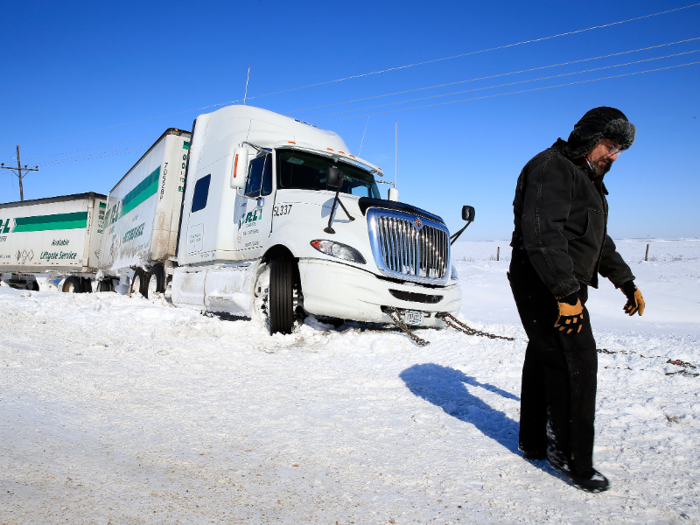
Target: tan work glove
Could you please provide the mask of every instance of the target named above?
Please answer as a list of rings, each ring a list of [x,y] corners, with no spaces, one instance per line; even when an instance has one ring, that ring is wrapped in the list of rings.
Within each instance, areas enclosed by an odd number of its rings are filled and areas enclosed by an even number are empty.
[[[558,302],[559,314],[554,326],[567,335],[575,334],[581,331],[583,324],[583,306],[575,292]]]
[[[624,312],[631,316],[638,312],[640,316],[643,315],[645,307],[645,302],[639,289],[635,286],[634,281],[628,281],[622,285],[621,290],[626,296],[628,300],[624,307]]]

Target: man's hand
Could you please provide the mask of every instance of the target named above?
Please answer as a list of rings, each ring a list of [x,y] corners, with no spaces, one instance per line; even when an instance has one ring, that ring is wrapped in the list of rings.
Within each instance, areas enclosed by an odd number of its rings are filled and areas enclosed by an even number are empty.
[[[581,331],[583,324],[583,307],[576,292],[564,298],[558,302],[559,314],[554,326],[567,335],[578,333]]]
[[[645,302],[639,289],[635,286],[634,281],[628,281],[622,285],[621,289],[626,296],[628,300],[624,307],[624,312],[631,316],[638,312],[640,316],[643,315],[645,307]]]

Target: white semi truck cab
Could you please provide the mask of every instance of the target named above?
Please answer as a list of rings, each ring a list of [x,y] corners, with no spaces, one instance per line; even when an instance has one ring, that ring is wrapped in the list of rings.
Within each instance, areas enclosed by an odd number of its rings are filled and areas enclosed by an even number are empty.
[[[248,106],[230,106],[198,117],[193,127],[172,285],[172,300],[176,305],[252,316],[267,322],[271,332],[291,333],[295,322],[307,314],[327,318],[391,324],[390,313],[415,326],[443,326],[438,312],[458,313],[461,301],[461,291],[450,258],[450,235],[441,217],[404,203],[381,199],[374,176],[384,176],[380,168],[351,154],[338,134],[262,109]]]

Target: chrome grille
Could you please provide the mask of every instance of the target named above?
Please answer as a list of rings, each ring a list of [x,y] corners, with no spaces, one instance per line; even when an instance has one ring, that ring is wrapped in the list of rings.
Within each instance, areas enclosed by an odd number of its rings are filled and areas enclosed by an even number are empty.
[[[448,230],[444,225],[423,217],[379,209],[369,209],[368,214],[370,226],[370,234],[375,261],[384,274],[416,281],[441,281],[445,279],[449,265],[450,247]]]

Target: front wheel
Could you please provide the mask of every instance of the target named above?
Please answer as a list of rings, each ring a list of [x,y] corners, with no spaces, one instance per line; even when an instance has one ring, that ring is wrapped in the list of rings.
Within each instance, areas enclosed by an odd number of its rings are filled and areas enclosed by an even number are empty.
[[[270,324],[270,334],[279,333],[287,334],[291,333],[294,325],[294,267],[293,262],[288,259],[277,259],[270,262],[270,270],[269,304]]]

